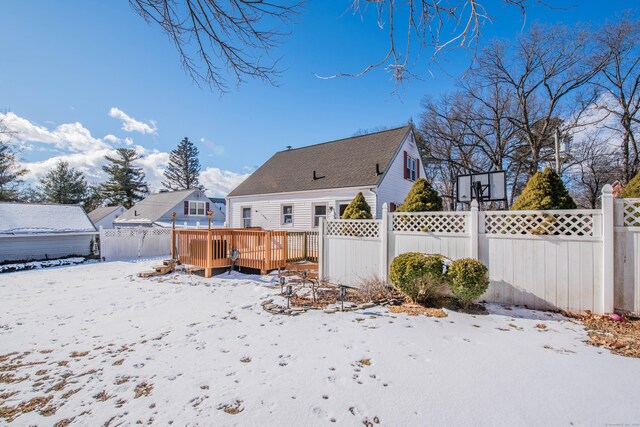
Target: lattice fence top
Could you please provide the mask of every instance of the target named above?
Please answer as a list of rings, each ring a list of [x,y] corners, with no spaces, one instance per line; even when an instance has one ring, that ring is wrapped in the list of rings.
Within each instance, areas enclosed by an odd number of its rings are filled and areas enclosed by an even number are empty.
[[[640,199],[620,199],[620,204],[622,208],[623,212],[623,225],[630,227],[640,227]]]
[[[463,213],[439,213],[435,214],[417,213],[396,213],[392,215],[392,223],[393,231],[408,232],[427,232],[450,233],[465,233],[466,221],[467,214]]]
[[[330,220],[326,222],[325,234],[329,236],[343,236],[366,237],[380,237],[380,221],[376,220]]]
[[[115,237],[128,238],[142,236],[158,236],[171,235],[171,229],[167,228],[150,228],[128,227],[129,228],[107,229],[103,229],[102,232],[104,236],[109,237]]]
[[[594,236],[594,222],[592,213],[554,212],[547,212],[516,211],[512,212],[487,212],[485,215],[485,234],[524,235],[546,235],[569,236]]]

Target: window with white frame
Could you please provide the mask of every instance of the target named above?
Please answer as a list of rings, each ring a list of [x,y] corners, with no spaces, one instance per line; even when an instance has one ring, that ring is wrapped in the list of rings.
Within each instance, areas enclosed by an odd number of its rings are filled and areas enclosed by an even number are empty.
[[[242,223],[244,228],[248,228],[251,227],[251,208],[249,207],[243,207],[242,210]]]
[[[338,208],[339,206],[338,213],[338,219],[342,218],[343,215],[350,203],[349,201],[344,201],[346,202],[339,202]]]
[[[417,178],[417,160],[411,156],[407,156],[407,160],[406,169],[407,169],[406,174],[407,179],[411,181],[415,181]]]
[[[189,215],[206,215],[206,202],[202,201],[189,201]]]
[[[292,225],[293,221],[293,205],[282,205],[282,225]]]
[[[319,204],[313,206],[313,225],[314,227],[318,227],[322,218],[326,218],[327,212],[327,208],[326,204]]]

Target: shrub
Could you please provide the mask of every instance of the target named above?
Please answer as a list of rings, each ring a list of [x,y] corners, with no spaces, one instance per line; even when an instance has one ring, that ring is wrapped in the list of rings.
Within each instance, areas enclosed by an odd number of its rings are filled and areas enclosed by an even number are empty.
[[[395,210],[398,212],[416,212],[437,211],[441,211],[443,208],[442,200],[435,189],[433,189],[430,183],[425,178],[418,178],[415,182],[412,188],[401,205]]]
[[[433,288],[436,282],[442,283],[443,279],[443,275],[444,263],[441,255],[429,255],[413,252],[398,255],[391,264],[389,276],[395,287],[413,301],[417,302],[425,298],[431,298],[433,293],[433,289],[426,289],[426,287]]]
[[[640,171],[628,182],[621,194],[621,198],[640,198]]]
[[[342,219],[372,219],[371,209],[363,195],[360,191],[354,198],[348,206],[342,216]]]
[[[566,189],[561,179],[556,172],[550,168],[546,168],[543,172],[538,172],[529,179],[523,191],[512,206],[511,210],[538,210],[561,209],[575,209],[576,205]]]
[[[387,299],[393,297],[393,289],[387,281],[377,276],[372,276],[361,281],[358,287],[358,292],[368,301]]]
[[[489,282],[488,275],[488,269],[483,263],[475,259],[467,258],[454,261],[450,264],[447,273],[447,278],[449,286],[452,292],[459,300],[462,304],[466,309],[474,300],[478,298],[487,290]]]

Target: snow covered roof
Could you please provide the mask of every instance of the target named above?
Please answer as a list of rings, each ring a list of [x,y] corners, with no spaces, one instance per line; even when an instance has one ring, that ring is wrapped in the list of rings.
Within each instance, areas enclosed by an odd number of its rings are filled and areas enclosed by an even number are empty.
[[[60,233],[65,232],[96,232],[95,228],[82,208],[76,205],[62,205],[7,203],[0,203],[0,234]]]
[[[200,190],[194,189],[189,190],[169,191],[156,193],[148,196],[123,213],[114,223],[151,223],[159,219],[168,212],[174,208],[193,193]]]

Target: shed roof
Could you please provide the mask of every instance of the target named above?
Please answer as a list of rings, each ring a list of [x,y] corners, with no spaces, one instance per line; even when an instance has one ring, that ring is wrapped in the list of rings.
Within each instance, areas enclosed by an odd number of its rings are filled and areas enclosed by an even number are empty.
[[[408,125],[397,128],[284,151],[278,152],[231,192],[228,197],[336,188],[378,185],[385,171],[390,164],[402,143],[412,127]]]
[[[106,217],[110,214],[122,207],[120,204],[116,206],[100,207],[95,209],[88,214],[88,216],[92,223],[94,224]]]
[[[69,232],[96,232],[95,228],[80,205],[38,204],[14,203],[0,203],[0,234],[32,234],[37,233],[41,234]]]

